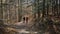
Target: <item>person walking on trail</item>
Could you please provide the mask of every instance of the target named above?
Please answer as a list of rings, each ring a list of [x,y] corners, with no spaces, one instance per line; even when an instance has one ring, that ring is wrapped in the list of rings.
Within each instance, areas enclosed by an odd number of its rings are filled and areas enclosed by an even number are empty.
[[[25,17],[23,17],[23,23],[25,23]]]
[[[28,17],[26,17],[26,25],[28,22]]]

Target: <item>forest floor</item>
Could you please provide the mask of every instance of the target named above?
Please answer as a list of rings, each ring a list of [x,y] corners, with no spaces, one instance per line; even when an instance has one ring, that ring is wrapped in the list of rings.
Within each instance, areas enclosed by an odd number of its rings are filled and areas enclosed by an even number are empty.
[[[38,32],[30,30],[29,29],[26,24],[22,23],[17,23],[14,25],[7,25],[6,23],[6,27],[8,27],[7,30],[9,31],[13,31],[17,33],[15,34],[37,34]]]

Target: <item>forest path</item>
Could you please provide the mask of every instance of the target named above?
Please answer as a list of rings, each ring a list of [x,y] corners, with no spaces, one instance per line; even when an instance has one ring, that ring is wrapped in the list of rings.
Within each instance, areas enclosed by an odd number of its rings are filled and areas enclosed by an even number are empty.
[[[5,25],[9,31],[14,31],[18,33],[16,34],[29,34],[34,33],[32,34],[37,34],[37,32],[30,30],[29,29],[25,23],[17,23],[14,25],[9,24],[11,25]]]

